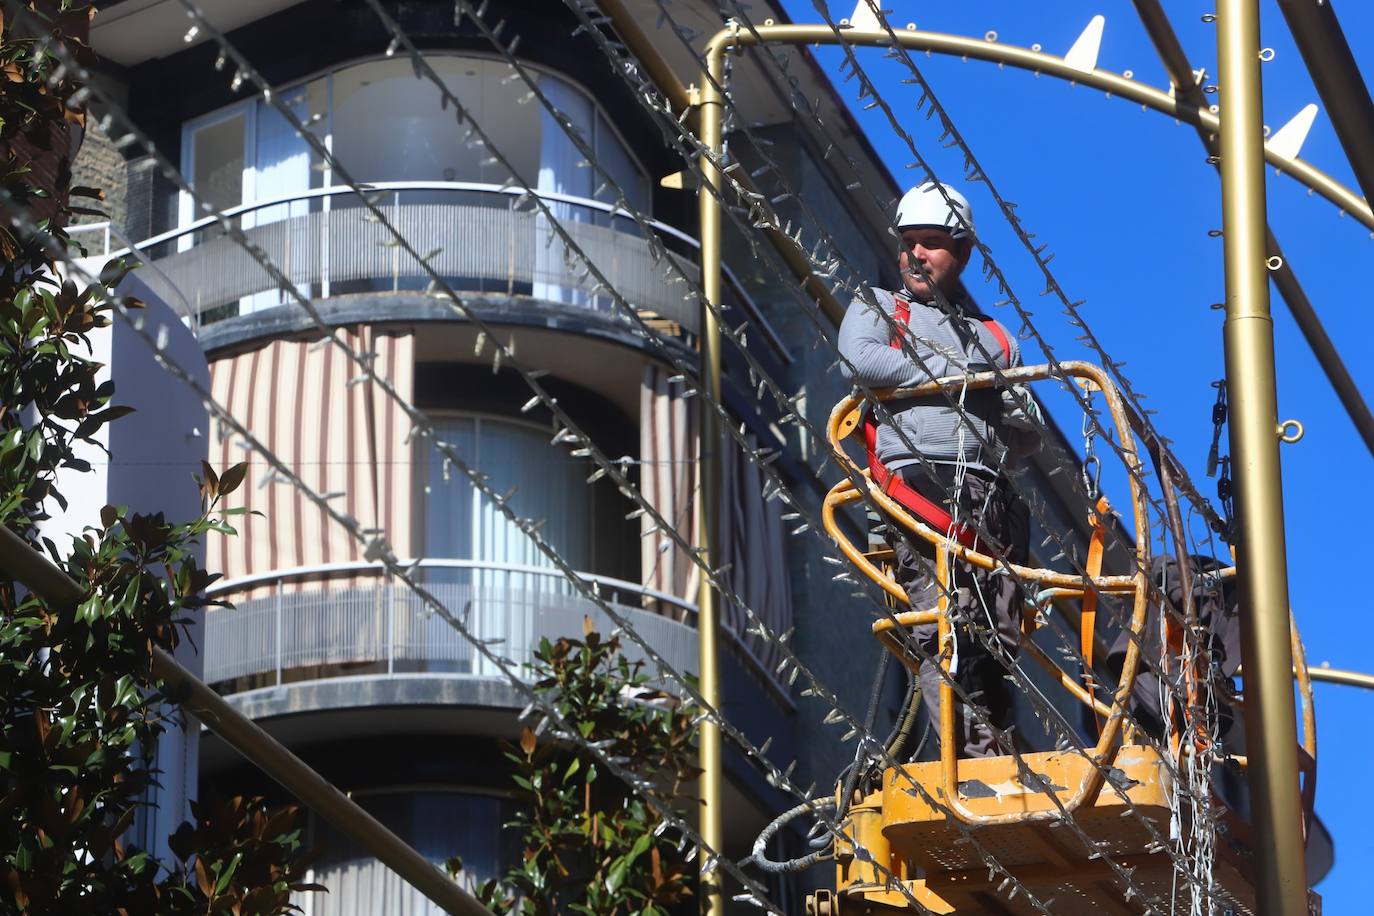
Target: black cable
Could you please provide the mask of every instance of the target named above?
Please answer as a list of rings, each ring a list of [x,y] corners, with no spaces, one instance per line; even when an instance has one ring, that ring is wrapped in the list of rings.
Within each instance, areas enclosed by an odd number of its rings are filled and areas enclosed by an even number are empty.
[[[850,768],[838,800],[836,820],[842,821],[848,809],[853,793],[861,774],[868,769],[862,764],[870,751],[862,737],[858,742],[855,759]],[[871,733],[876,720],[877,709],[886,675],[890,654],[883,648],[871,690],[869,702],[864,721],[865,733]]]
[[[835,802],[833,798],[825,797],[802,803],[781,814],[766,826],[756,840],[750,857],[739,863],[741,865],[754,864],[766,873],[781,874],[800,872],[827,858],[829,853],[824,849],[818,849],[802,857],[779,862],[767,858],[766,846],[782,827],[800,815],[808,813],[814,814],[821,810],[834,806]]]
[[[909,672],[907,692],[904,698],[900,715],[885,743],[888,758],[901,762],[901,755],[909,739],[916,720],[918,716],[922,698],[919,686],[919,679],[914,672]],[[917,750],[924,744],[924,734]]]
[[[756,839],[751,855],[741,865],[751,863],[768,873],[781,874],[800,872],[830,857],[827,849],[833,841],[830,837],[818,848],[802,857],[781,861],[770,860],[766,854],[766,846],[783,827],[799,816],[832,806],[836,808],[834,821],[842,822],[861,776],[869,771],[870,745],[860,738],[854,760],[840,773],[837,781],[843,782],[838,799],[825,797],[802,803],[786,811],[769,823]],[[873,728],[891,654],[884,649],[876,671],[864,720],[864,730],[870,734]],[[913,694],[919,696],[914,679],[909,682],[907,698],[901,720],[912,719],[909,708]]]

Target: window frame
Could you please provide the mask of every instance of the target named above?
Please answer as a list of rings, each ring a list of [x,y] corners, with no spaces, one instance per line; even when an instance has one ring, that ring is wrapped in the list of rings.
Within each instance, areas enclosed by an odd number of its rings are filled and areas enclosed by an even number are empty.
[[[189,119],[181,123],[181,172],[189,180],[193,173],[194,132],[243,112],[246,121],[242,204],[256,203],[257,144],[256,139],[259,97],[255,95]],[[605,125],[643,180],[647,207],[645,215],[652,218],[654,178],[632,145],[628,143],[595,93],[579,80],[563,72],[537,62],[521,59],[521,66],[562,81],[572,87],[589,101],[593,109],[592,136],[584,138],[595,152],[597,148],[597,132]],[[318,79],[324,79],[327,108],[324,133],[321,140],[332,156],[334,149],[334,76],[344,69],[392,59],[384,54],[374,54],[360,57],[319,69],[275,87],[273,92],[288,93]],[[492,52],[460,52],[442,50],[422,52],[427,56],[504,62],[503,58]],[[188,192],[178,191],[178,225],[184,227],[195,220],[197,208]],[[333,169],[326,161],[323,176],[324,187],[333,187]],[[532,184],[537,182],[537,176],[523,176]],[[597,200],[594,193],[588,200]]]
[[[183,177],[194,186],[195,168],[195,133],[242,115],[245,122],[240,201],[234,207],[256,199],[256,156],[257,98],[247,98],[182,123],[180,167]],[[183,190],[178,192],[178,224],[184,227],[198,219],[196,204],[191,195]],[[183,241],[190,243],[189,237]]]

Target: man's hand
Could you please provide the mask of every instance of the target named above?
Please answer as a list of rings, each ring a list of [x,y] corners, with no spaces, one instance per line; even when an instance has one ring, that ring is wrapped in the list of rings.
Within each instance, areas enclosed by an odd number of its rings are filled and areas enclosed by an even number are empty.
[[[1039,451],[1041,444],[1041,430],[1045,424],[1038,404],[1024,385],[1015,385],[1001,391],[1002,407],[1002,424],[1007,433],[1008,457],[1011,461],[1018,461]]]

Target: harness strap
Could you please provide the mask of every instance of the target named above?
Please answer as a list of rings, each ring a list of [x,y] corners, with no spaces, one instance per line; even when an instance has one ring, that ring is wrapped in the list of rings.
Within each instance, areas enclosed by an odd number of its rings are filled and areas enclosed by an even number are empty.
[[[911,308],[910,302],[899,295],[894,295],[894,320],[896,324],[900,325],[900,329],[894,328],[889,340],[889,346],[895,349],[901,349],[901,338],[902,330],[909,327]],[[999,345],[1006,367],[1011,369],[1011,347],[1010,340],[1006,332],[998,322],[990,318],[985,318],[980,321],[995,338]]]
[[[899,296],[894,295],[895,315],[895,322],[904,329],[909,327],[910,313],[910,303]],[[901,349],[901,338],[902,330],[894,328],[889,341],[889,346],[895,349]]]
[[[1000,345],[1004,359],[1008,364],[1007,368],[1011,368],[1010,364],[1011,358],[1011,348],[1009,339],[1005,331],[999,323],[991,319],[984,319],[982,323],[994,336]]]
[[[878,485],[882,492],[891,497],[919,519],[938,531],[952,534],[964,546],[972,548],[976,539],[975,533],[963,525],[955,527],[952,516],[936,503],[930,500],[908,484],[899,474],[891,472],[876,455],[877,424],[870,410],[865,416],[864,433],[871,479]]]
[[[928,499],[913,488],[898,474],[891,472],[878,457],[876,451],[878,425],[871,409],[864,415],[864,436],[871,479],[889,496],[919,519],[938,531],[949,533],[963,545],[972,548],[976,540],[975,532],[962,525],[955,527],[952,516],[939,505]],[[888,344],[895,349],[901,349],[901,331],[909,326],[910,314],[910,302],[894,294],[895,320],[902,328],[893,330]],[[1008,335],[994,319],[984,319],[982,323],[994,336],[1001,347],[1004,360],[1010,369],[1011,349]]]

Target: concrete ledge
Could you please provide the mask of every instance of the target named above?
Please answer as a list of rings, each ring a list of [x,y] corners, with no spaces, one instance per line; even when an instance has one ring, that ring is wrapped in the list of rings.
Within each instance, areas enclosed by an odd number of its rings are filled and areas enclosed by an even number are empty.
[[[506,679],[466,675],[420,674],[392,674],[333,678],[290,683],[229,695],[227,701],[245,715],[255,720],[303,713],[376,706],[435,707],[471,707],[520,709],[527,703]]]
[[[545,329],[580,334],[640,350],[650,349],[628,322],[594,309],[527,297],[483,294],[463,298],[481,320],[500,325]],[[312,301],[328,325],[447,322],[465,324],[468,320],[440,298],[414,293],[385,293],[349,294]],[[296,305],[283,305],[212,323],[201,329],[199,340],[206,353],[242,346],[261,340],[307,333],[316,327],[314,321]],[[695,359],[693,349],[675,339],[667,344],[679,350],[684,359]]]

